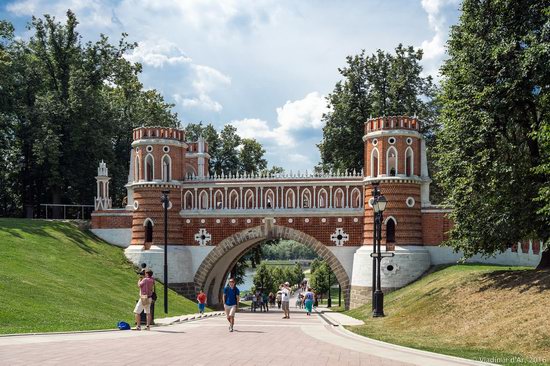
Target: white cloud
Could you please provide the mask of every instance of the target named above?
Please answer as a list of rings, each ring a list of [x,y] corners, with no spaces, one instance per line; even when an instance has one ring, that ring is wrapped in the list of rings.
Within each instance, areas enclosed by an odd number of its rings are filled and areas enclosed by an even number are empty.
[[[204,94],[200,94],[196,97],[186,98],[178,94],[174,94],[173,97],[177,103],[180,103],[183,107],[188,108],[199,108],[204,110],[211,111],[220,112],[224,107],[218,102],[211,99],[208,95]]]
[[[268,124],[267,121],[255,118],[246,118],[241,120],[234,120],[229,123],[230,124],[237,128],[237,132],[241,137],[246,138],[252,138],[265,141],[271,139],[277,139],[277,133],[271,129]]]
[[[210,92],[222,86],[231,84],[231,78],[219,71],[211,67],[203,65],[191,65],[195,73],[195,79],[193,82],[193,86],[196,91],[200,93],[205,93]]]
[[[250,118],[231,121],[230,124],[234,125],[241,136],[249,138],[254,138],[264,142],[271,142],[279,146],[286,147],[296,147],[298,143],[294,135],[301,130],[313,129],[320,130],[324,125],[322,118],[323,113],[326,113],[327,109],[325,98],[317,92],[313,92],[308,94],[302,99],[294,101],[288,101],[281,107],[276,108],[277,116],[277,127],[271,128],[265,120]]]
[[[426,60],[439,59],[444,55],[445,49],[445,44],[448,28],[447,22],[448,20],[445,15],[444,8],[458,5],[459,0],[421,0],[421,5],[428,15],[428,20],[430,28],[434,31],[435,34],[431,40],[424,40],[421,45],[421,47],[424,51],[424,57]]]
[[[124,56],[128,61],[135,62],[139,62],[143,64],[157,68],[162,68],[165,64],[170,65],[185,64],[189,63],[193,60],[186,56],[184,52],[175,44],[166,40],[156,40],[154,41],[143,41],[139,42],[137,47],[130,53]]]
[[[95,29],[99,27],[110,28],[113,26],[111,10],[107,5],[104,0],[74,0],[64,1],[32,0],[24,0],[22,1],[13,1],[6,6],[6,10],[18,16],[24,16],[29,15],[41,16],[44,14],[49,14],[56,17],[58,20],[65,19],[66,12],[69,8],[76,14],[80,25],[83,27],[89,27]]]

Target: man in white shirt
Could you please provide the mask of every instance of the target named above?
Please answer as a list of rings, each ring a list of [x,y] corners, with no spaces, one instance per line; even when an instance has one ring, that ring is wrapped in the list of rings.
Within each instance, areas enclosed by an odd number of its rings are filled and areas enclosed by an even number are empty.
[[[284,315],[283,319],[289,319],[290,317],[290,309],[289,305],[290,301],[290,291],[289,282],[285,282],[284,286],[281,289],[281,298],[282,308],[284,312],[285,317]]]

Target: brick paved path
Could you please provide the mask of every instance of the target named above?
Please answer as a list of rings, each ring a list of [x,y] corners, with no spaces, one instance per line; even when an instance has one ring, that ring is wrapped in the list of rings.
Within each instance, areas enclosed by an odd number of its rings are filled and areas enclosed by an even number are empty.
[[[349,335],[335,327],[328,325],[316,314],[308,317],[303,313],[292,312],[291,319],[283,320],[280,312],[258,313],[243,312],[237,314],[235,332],[229,333],[226,319],[222,317],[209,318],[192,322],[155,328],[149,332],[125,331],[48,335],[0,337],[0,365],[139,365],[282,365],[286,366],[297,365],[410,365],[464,365],[472,363],[458,360],[440,359],[405,351],[368,343],[361,337]]]

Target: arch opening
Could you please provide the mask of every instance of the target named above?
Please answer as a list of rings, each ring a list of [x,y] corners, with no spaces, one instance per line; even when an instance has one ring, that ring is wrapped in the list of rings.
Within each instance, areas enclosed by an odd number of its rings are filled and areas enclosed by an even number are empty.
[[[230,271],[239,258],[252,249],[268,239],[280,239],[293,240],[308,246],[314,250],[320,258],[324,260],[334,273],[337,281],[341,286],[345,307],[349,309],[349,296],[351,284],[350,278],[339,259],[323,244],[314,238],[298,230],[283,226],[273,225],[268,233],[265,226],[259,226],[241,231],[226,238],[217,245],[204,259],[196,272],[194,280],[196,290],[203,289],[208,289],[208,302],[210,306],[217,306],[221,303],[223,287],[226,285],[225,281]]]

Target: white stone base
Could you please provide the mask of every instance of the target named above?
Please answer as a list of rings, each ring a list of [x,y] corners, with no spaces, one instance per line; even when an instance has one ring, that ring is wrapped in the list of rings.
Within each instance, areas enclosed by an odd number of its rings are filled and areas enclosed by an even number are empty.
[[[541,258],[541,254],[533,254],[532,251],[526,253],[518,252],[513,252],[509,249],[503,253],[502,253],[487,257],[483,257],[480,255],[476,255],[466,260],[466,263],[479,263],[503,265],[536,267],[539,263]],[[456,263],[464,257],[462,252],[455,253],[451,247],[440,247],[426,246],[426,248],[430,254],[432,265],[447,264],[452,264]]]
[[[346,272],[346,273],[351,281],[352,275],[352,271],[354,259],[355,252],[362,246],[343,246],[341,247],[331,246],[327,247],[335,256],[339,260]]]
[[[168,283],[181,283],[194,282],[194,276],[203,260],[215,246],[192,246],[168,245]],[[153,245],[149,250],[144,250],[144,246],[132,245],[125,250],[126,257],[137,266],[146,263],[148,267],[152,269],[156,278],[162,281],[164,277],[164,246]]]
[[[131,242],[132,231],[131,227],[127,229],[91,229],[91,232],[95,235],[109,243],[120,247],[125,248],[129,246]]]
[[[423,247],[409,246],[395,247],[395,256],[390,258],[383,258],[381,262],[381,288],[400,288],[412,282],[417,279],[428,270],[431,264],[429,252]],[[353,263],[353,273],[351,279],[352,287],[372,287],[372,277],[373,259],[369,256],[372,252],[372,246],[361,246],[355,253]]]

